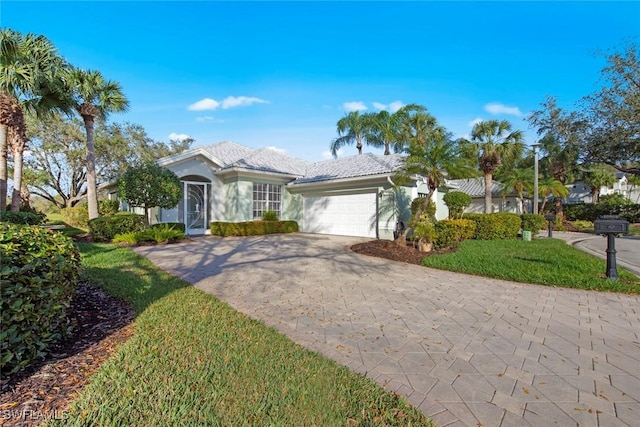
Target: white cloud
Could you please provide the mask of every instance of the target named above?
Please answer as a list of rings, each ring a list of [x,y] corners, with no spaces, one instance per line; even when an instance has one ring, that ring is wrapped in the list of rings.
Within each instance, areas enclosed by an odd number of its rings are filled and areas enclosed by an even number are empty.
[[[213,99],[209,98],[205,98],[192,104],[188,106],[188,110],[195,111],[215,110],[220,106],[219,102]]]
[[[376,102],[373,103],[374,108],[375,108],[381,111],[384,110],[388,111],[392,113],[394,113],[406,105],[402,102],[403,101],[396,100],[398,101],[394,101],[387,105],[382,103]]]
[[[489,112],[490,114],[497,115],[501,114],[512,115],[520,117],[524,114],[520,111],[518,107],[505,106],[504,104],[498,103],[489,103],[484,106],[485,111]]]
[[[389,110],[393,113],[405,106],[405,104],[401,101],[397,100],[399,101],[394,101],[389,104]]]
[[[359,101],[354,101],[350,102],[345,102],[343,105],[344,110],[348,111],[349,112],[358,111],[362,111],[367,109],[366,105],[363,102]]]
[[[174,132],[174,133],[169,134],[169,140],[180,141],[190,138],[191,138],[189,135],[185,134],[179,134]]]
[[[473,121],[468,122],[468,126],[471,127],[472,127],[479,123],[483,121],[483,119],[479,117],[476,118],[472,120]]]
[[[239,97],[229,96],[221,101],[209,98],[205,98],[188,106],[188,110],[195,111],[215,110],[219,108],[226,109],[244,106],[249,106],[258,103],[268,103],[268,101],[255,97],[237,96]]]
[[[198,122],[202,122],[214,120],[212,116],[200,116],[202,117],[197,117],[196,120]]]
[[[268,101],[255,97],[238,96],[240,97],[229,96],[223,100],[221,104],[223,109],[225,109],[243,106],[247,106],[258,103],[268,103]]]

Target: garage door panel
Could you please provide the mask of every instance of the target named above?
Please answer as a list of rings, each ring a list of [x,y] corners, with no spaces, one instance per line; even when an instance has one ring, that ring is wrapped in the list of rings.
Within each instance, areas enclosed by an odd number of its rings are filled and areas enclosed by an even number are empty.
[[[375,223],[376,219],[376,193],[370,193],[358,194],[322,196],[305,196],[304,201],[304,222],[303,231],[314,233],[344,235],[351,236],[376,237]]]

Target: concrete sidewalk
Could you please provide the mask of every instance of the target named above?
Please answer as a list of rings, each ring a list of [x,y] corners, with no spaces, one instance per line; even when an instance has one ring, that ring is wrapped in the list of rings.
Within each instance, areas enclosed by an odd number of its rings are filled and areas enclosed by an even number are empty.
[[[181,277],[250,316],[278,329],[295,341],[379,382],[386,388],[406,396],[410,403],[432,418],[438,426],[638,426],[640,414],[640,296],[567,289],[515,283],[441,271],[354,254],[347,248],[361,239],[300,234],[241,238],[200,237],[189,243],[135,248],[158,266]]]

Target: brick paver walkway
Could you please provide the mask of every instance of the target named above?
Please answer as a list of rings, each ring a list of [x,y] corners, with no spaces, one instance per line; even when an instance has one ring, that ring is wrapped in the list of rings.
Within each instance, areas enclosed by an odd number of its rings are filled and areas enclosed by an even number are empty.
[[[397,391],[441,426],[552,426],[639,426],[640,413],[640,297],[521,284],[435,270],[358,255],[347,249],[359,239],[296,234],[292,235],[245,238],[202,237],[185,244],[136,248],[156,264],[229,303],[236,309],[279,329],[293,340],[382,383],[387,389]]]

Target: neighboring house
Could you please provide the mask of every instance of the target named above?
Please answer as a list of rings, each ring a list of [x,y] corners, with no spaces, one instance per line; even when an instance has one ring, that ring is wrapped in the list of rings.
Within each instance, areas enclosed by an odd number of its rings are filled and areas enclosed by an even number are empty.
[[[604,186],[600,187],[600,196],[616,194],[621,194],[633,203],[640,203],[640,189],[629,182],[625,174],[621,172],[616,172],[616,180],[612,187]],[[563,201],[567,204],[592,203],[592,196],[591,187],[582,181],[566,184],[566,186],[569,190],[569,196]]]
[[[404,162],[404,156],[397,154],[387,156],[370,154],[365,154],[313,163],[294,158],[269,148],[252,149],[230,142],[223,142],[209,146],[191,149],[178,154],[159,159],[157,163],[177,174],[183,184],[183,199],[175,209],[154,209],[152,222],[183,222],[186,226],[187,234],[206,234],[211,221],[239,222],[260,219],[266,210],[275,211],[280,219],[298,221],[301,232],[392,239],[397,221],[407,221],[410,216],[410,203],[419,193],[415,183],[402,187],[396,187],[392,180],[393,174]],[[115,183],[104,187],[111,199],[115,197]]]
[[[464,212],[471,213],[485,213],[485,185],[483,176],[478,178],[448,180],[447,185],[450,191],[458,191],[463,192],[471,196],[473,202]],[[492,197],[492,212],[499,212],[520,213],[520,200],[513,191],[504,196],[501,195],[504,186],[500,182],[493,180],[491,189]],[[525,211],[530,212],[530,203],[528,200],[524,202],[525,207]]]

